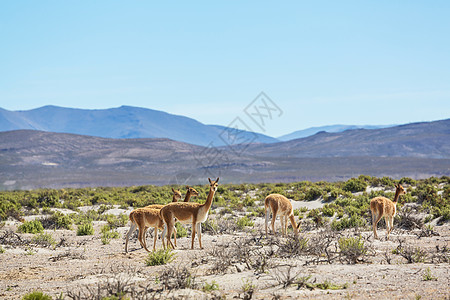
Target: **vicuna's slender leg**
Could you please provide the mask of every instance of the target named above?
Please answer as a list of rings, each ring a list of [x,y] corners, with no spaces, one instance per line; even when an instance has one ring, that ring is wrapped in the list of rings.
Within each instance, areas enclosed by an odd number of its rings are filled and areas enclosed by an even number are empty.
[[[168,224],[167,225],[167,231],[166,235],[167,239],[167,246],[168,248],[170,244],[173,250],[175,247],[172,242],[171,240],[171,236],[173,232],[174,227],[173,222],[173,217],[172,219],[171,217],[172,221]]]
[[[281,215],[280,214],[281,229],[282,235],[285,236],[285,226],[286,228],[285,223],[285,216]]]
[[[271,223],[273,234],[276,234],[275,227],[275,223],[277,215],[277,210],[279,210],[275,207],[273,207],[272,210],[272,218]]]
[[[200,249],[203,249],[202,245],[201,236],[201,223],[199,223],[201,222],[197,223],[197,237],[198,235]]]
[[[161,239],[163,246],[164,251],[166,249],[166,245],[165,240],[167,232],[167,226],[168,225],[164,224],[162,233],[161,234]]]
[[[194,247],[194,243],[196,231],[196,218],[193,218],[192,229],[192,237],[191,248],[193,251]]]
[[[291,214],[289,217],[290,221],[294,231],[295,235],[299,234],[298,233],[297,225],[295,221],[294,215]]]
[[[378,239],[377,232],[377,225],[380,220],[381,220],[382,216],[382,214],[378,214],[377,212],[376,217],[376,219],[374,223],[373,222],[374,237]]]
[[[271,210],[270,208],[266,208],[265,226],[266,236],[268,236],[268,224]]]
[[[138,239],[140,242],[143,248],[148,252],[150,252],[147,248],[145,241],[144,228],[141,228],[138,223],[139,228],[139,232]]]
[[[287,235],[288,221],[288,216],[286,216],[284,217],[285,221],[284,219],[285,229],[285,235]]]
[[[158,228],[159,227],[155,226],[154,231],[154,238],[153,253],[156,249],[156,245],[157,237]]]
[[[126,236],[125,250],[126,254],[128,252],[127,249],[128,242],[131,235],[137,228],[137,227],[136,223],[133,222],[132,221],[131,226]]]

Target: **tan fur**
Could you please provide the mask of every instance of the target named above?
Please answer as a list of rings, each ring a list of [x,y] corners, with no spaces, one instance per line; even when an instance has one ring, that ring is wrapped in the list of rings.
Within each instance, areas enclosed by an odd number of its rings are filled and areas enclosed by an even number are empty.
[[[288,218],[289,218],[292,226],[296,236],[298,233],[298,228],[294,218],[293,209],[291,202],[285,196],[278,194],[269,194],[265,199],[265,212],[266,216],[265,223],[266,237],[268,234],[268,222],[270,213],[272,213],[272,222],[271,220],[272,231],[275,235],[275,224],[276,216],[279,215],[281,223],[283,235],[287,234]]]
[[[145,210],[142,209],[157,209],[159,217],[159,210],[165,205],[156,204],[152,204],[154,205],[149,205],[143,208],[139,208],[135,210],[130,213],[129,218],[131,222],[131,226],[126,236],[125,251],[127,254],[127,247],[129,238],[133,232],[137,229],[139,230],[138,239],[141,245],[144,249],[148,251],[146,247],[146,242],[145,237],[147,230],[149,226],[146,225],[148,222],[140,215],[145,214]],[[176,202],[181,199],[181,194],[179,191],[172,189],[173,195],[172,202]],[[157,237],[157,228],[155,228],[154,235],[154,251]],[[175,233],[174,240],[176,246],[176,228]],[[154,213],[151,210],[150,214]],[[154,225],[150,227],[155,227]]]
[[[138,239],[141,245],[146,251],[151,252],[147,248],[145,238],[145,227],[155,227],[154,234],[154,238],[153,251],[155,251],[157,236],[157,229],[163,229],[163,222],[160,217],[159,213],[160,211],[159,209],[151,208],[143,207],[145,208],[139,208],[130,213],[130,218],[134,224],[137,224],[139,231]],[[128,235],[125,247],[127,253],[127,247]]]
[[[396,187],[396,191],[395,196],[393,201],[387,198],[382,196],[373,198],[370,203],[370,207],[372,215],[372,223],[374,235],[374,238],[378,238],[376,228],[377,230],[377,225],[380,220],[384,216],[387,229],[387,240],[389,235],[393,228],[393,220],[396,214],[396,206],[398,199],[400,195],[406,194],[404,189],[399,183]]]
[[[174,249],[174,246],[169,238],[174,228],[175,220],[176,219],[183,224],[192,224],[192,236],[191,249],[194,249],[194,244],[195,234],[197,231],[200,247],[202,250],[201,233],[201,223],[206,221],[213,198],[218,185],[219,178],[217,178],[215,182],[208,178],[210,185],[210,190],[206,202],[203,204],[188,202],[171,203],[165,206],[160,210],[160,214],[167,230],[166,236],[167,238],[167,244],[169,247],[169,243]]]
[[[193,188],[188,186],[186,186],[187,191],[185,197],[184,201],[182,202],[189,202],[189,201],[192,195],[194,197],[198,196],[199,193]]]

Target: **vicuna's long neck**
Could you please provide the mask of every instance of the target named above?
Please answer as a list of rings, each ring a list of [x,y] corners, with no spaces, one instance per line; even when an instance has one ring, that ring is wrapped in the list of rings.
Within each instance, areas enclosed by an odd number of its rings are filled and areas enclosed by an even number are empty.
[[[184,202],[189,202],[189,201],[191,197],[191,192],[189,191],[188,190],[185,196]]]
[[[203,205],[208,211],[210,207],[211,207],[213,198],[215,193],[214,189],[211,186],[209,192],[206,202]]]
[[[397,202],[400,195],[400,190],[398,187],[396,190],[395,196],[393,202],[396,203]]]

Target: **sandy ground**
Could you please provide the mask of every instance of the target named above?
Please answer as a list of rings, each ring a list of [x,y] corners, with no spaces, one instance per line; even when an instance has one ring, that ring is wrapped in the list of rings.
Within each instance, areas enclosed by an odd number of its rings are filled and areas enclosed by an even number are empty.
[[[202,238],[204,249],[200,250],[196,239],[195,250],[190,250],[190,237],[179,238],[175,260],[167,265],[149,267],[144,263],[149,254],[142,248],[134,237],[129,244],[129,254],[124,252],[125,235],[129,227],[120,227],[121,238],[111,240],[110,244],[103,245],[100,238],[100,228],[106,222],[95,222],[95,236],[76,236],[76,230],[45,230],[51,233],[56,242],[64,241],[57,248],[21,245],[1,245],[5,252],[0,254],[0,299],[20,299],[24,294],[36,290],[40,290],[50,295],[55,299],[62,294],[65,299],[72,299],[75,292],[83,290],[87,296],[88,286],[94,287],[99,283],[124,281],[131,287],[150,286],[147,298],[172,299],[235,299],[297,299],[450,299],[450,270],[448,262],[430,262],[433,251],[450,247],[450,225],[435,226],[434,231],[440,235],[418,238],[418,231],[395,230],[388,241],[384,238],[386,232],[383,226],[379,229],[380,240],[374,240],[368,227],[362,234],[371,248],[371,254],[362,263],[350,264],[336,260],[331,264],[325,263],[313,264],[308,255],[291,258],[272,256],[268,265],[264,270],[257,270],[242,263],[232,263],[225,270],[218,272],[213,271],[218,262],[212,249],[227,249],[253,235],[265,241],[263,217],[255,218],[255,226],[245,231],[239,230],[233,233],[220,234],[204,233]],[[188,268],[192,275],[194,289],[179,289],[163,290],[160,275],[172,266],[176,269]],[[425,262],[409,263],[402,256],[391,253],[399,244],[399,238],[406,245],[419,248],[429,253]],[[288,271],[295,278],[309,277],[308,283],[321,283],[328,282],[339,286],[337,290],[301,287],[297,284],[292,284],[284,288],[278,279],[286,278]],[[16,231],[19,222],[8,222],[0,231],[0,237],[10,230]],[[204,292],[201,287],[206,283],[214,283],[218,284],[218,290]],[[312,239],[319,232],[315,230],[300,233],[300,237]],[[32,234],[20,234],[21,239],[32,239]],[[424,275],[428,270],[433,280],[424,280]],[[216,214],[211,214],[209,218],[225,218]],[[146,242],[151,247],[152,239],[149,235]],[[314,207],[320,203],[309,202],[308,206]],[[296,203],[297,207],[306,206],[305,203]],[[157,248],[161,247],[161,241],[157,240]],[[255,262],[263,258],[249,258]],[[278,229],[281,224],[277,221]],[[386,258],[390,258],[390,265]]]

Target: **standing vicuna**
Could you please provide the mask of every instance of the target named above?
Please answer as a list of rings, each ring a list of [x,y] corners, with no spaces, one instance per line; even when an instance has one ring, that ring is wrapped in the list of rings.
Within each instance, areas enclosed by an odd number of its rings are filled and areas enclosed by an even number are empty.
[[[392,202],[390,199],[381,196],[373,198],[370,203],[370,207],[372,215],[372,223],[374,235],[374,238],[378,238],[376,228],[377,230],[377,225],[380,220],[384,215],[387,229],[387,239],[389,238],[389,234],[393,228],[393,220],[396,214],[396,206],[398,199],[400,195],[406,194],[404,188],[400,184],[396,184],[396,190],[394,199]]]
[[[275,221],[278,214],[281,222],[282,232],[283,236],[287,233],[288,219],[289,218],[292,226],[296,235],[298,235],[298,228],[294,218],[293,209],[291,202],[285,196],[278,194],[269,194],[265,199],[265,225],[266,237],[268,234],[268,224],[270,212],[272,212],[272,218],[271,222],[272,230],[274,234],[276,233],[275,228]]]
[[[217,189],[219,178],[217,178],[215,182],[208,178],[210,185],[209,193],[205,203],[204,204],[188,202],[189,203],[183,202],[171,203],[165,206],[159,211],[165,227],[167,240],[167,244],[169,247],[169,243],[174,249],[174,246],[171,241],[170,237],[174,228],[175,218],[182,224],[192,224],[192,238],[191,249],[194,249],[194,244],[195,234],[197,231],[200,247],[202,250],[201,233],[201,223],[205,222],[208,216],[208,213],[212,203],[214,195]]]
[[[146,244],[145,235],[148,227],[155,227],[154,236],[154,249],[155,249],[157,230],[158,228],[162,229],[163,225],[162,221],[159,216],[159,211],[164,205],[155,204],[153,205],[149,205],[143,208],[139,208],[134,210],[130,213],[129,218],[131,222],[131,226],[126,236],[125,251],[127,254],[127,247],[129,239],[132,233],[138,228],[139,228],[138,240],[143,248],[148,251]],[[172,188],[173,196],[173,201],[171,202],[176,202],[181,199],[181,193],[178,191]],[[176,243],[176,232],[175,234],[175,245]]]

